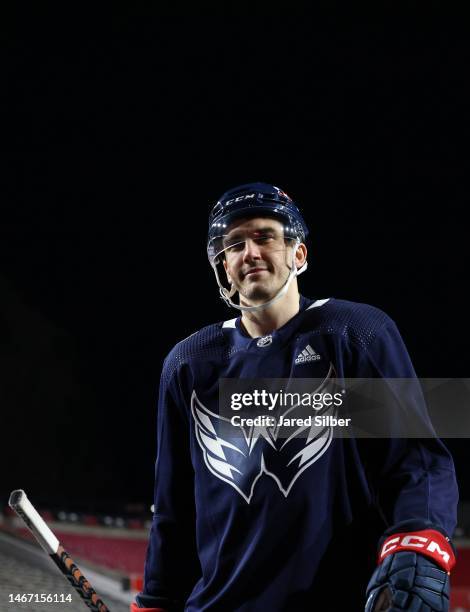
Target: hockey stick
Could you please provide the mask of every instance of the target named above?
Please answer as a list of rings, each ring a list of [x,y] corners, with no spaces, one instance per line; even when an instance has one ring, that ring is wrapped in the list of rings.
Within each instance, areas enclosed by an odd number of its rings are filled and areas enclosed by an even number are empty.
[[[53,533],[28,499],[23,490],[16,490],[11,493],[9,501],[9,505],[25,523],[45,551],[51,558],[66,578],[78,593],[90,610],[94,612],[110,612],[108,608],[94,590],[73,560],[64,549]]]

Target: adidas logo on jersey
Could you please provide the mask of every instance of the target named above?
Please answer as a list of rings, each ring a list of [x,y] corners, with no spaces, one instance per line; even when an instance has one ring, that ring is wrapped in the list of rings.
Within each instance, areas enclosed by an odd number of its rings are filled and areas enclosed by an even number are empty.
[[[317,361],[321,359],[321,356],[315,352],[310,345],[307,345],[298,356],[295,361],[295,365],[313,361]]]

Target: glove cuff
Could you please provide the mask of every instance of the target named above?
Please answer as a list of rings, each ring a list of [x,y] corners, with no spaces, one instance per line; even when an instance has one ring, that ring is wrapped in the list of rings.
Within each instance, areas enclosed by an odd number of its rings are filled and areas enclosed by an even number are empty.
[[[439,531],[432,529],[423,529],[423,530],[395,533],[387,537],[381,546],[378,555],[378,563],[380,564],[388,555],[403,551],[409,551],[421,554],[431,559],[441,568],[449,574],[456,562],[454,553],[450,540]]]

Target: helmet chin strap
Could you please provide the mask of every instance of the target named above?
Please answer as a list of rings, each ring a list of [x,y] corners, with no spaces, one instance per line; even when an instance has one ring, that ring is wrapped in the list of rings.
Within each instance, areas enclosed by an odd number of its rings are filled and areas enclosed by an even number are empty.
[[[227,305],[243,312],[252,312],[264,309],[272,305],[284,296],[287,292],[290,284],[293,279],[303,273],[307,268],[307,260],[298,270],[295,265],[295,254],[300,241],[297,240],[292,252],[292,263],[288,277],[283,285],[279,290],[275,296],[265,303],[254,306],[245,306],[234,303],[231,299],[237,290],[232,282],[230,290],[225,289],[219,279],[219,277],[216,264],[214,262],[213,267],[218,285],[220,295]]]

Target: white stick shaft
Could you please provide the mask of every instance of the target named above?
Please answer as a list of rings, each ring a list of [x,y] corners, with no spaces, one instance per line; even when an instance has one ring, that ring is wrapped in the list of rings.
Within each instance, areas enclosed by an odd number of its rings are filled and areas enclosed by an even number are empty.
[[[10,494],[9,504],[12,509],[21,517],[42,547],[48,554],[54,554],[58,551],[59,544],[58,540],[30,502],[26,494],[23,490],[15,490]]]

